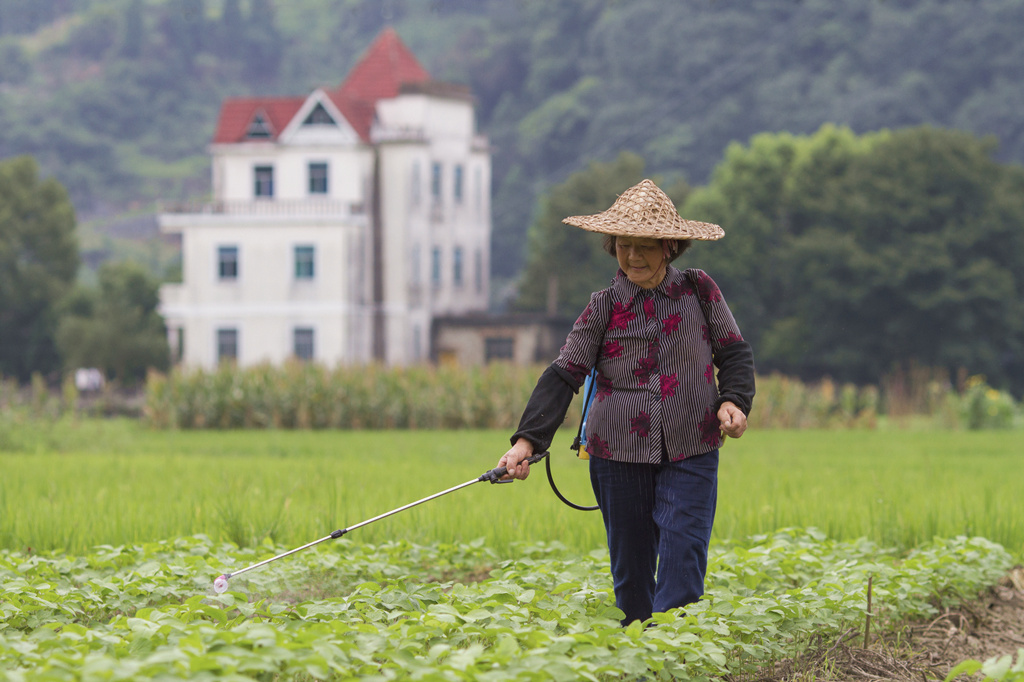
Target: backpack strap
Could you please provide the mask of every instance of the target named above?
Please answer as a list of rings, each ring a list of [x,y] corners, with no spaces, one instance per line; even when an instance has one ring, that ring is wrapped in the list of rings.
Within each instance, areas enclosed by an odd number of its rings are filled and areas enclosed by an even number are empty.
[[[701,271],[695,268],[687,268],[684,272],[692,286],[696,297],[703,313],[709,332],[709,346],[710,344],[710,336],[711,326],[708,306],[709,304],[702,299],[700,295],[700,290],[698,284],[698,276]]]
[[[584,430],[588,415],[594,396],[596,388],[596,367],[592,369],[585,382],[584,403],[578,432],[570,448],[578,453],[576,455],[582,459],[588,458],[585,450],[580,451],[583,444]]]

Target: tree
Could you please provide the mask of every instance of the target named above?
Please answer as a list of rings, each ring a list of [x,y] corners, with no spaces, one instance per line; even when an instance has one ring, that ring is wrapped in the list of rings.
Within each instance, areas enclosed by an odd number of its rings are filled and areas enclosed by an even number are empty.
[[[244,40],[244,30],[243,17],[240,6],[239,0],[225,0],[221,16],[215,28],[217,39],[213,47],[217,54],[225,58],[237,57]]]
[[[204,0],[170,0],[164,9],[165,13],[162,24],[164,34],[173,54],[183,66],[190,69],[199,53],[206,48],[206,25]]]
[[[978,139],[966,133],[923,127],[898,131],[878,139],[868,152],[855,159],[836,188],[837,223],[853,236],[867,258],[854,260],[853,272],[863,284],[859,299],[843,296],[843,290],[836,292],[832,314],[841,314],[844,309],[860,316],[877,335],[871,354],[860,359],[862,373],[874,375],[889,368],[892,359],[904,362],[914,359],[927,366],[961,367],[987,376],[993,385],[1024,392],[1024,248],[1024,169],[993,162],[994,141]],[[833,335],[820,339],[851,355],[851,340]]]
[[[21,45],[15,41],[0,38],[0,83],[21,84],[30,76],[31,66]]]
[[[858,138],[848,129],[825,126],[815,136],[803,137],[783,133],[754,135],[747,147],[735,143],[730,146],[708,186],[694,191],[682,212],[688,218],[718,223],[725,229],[725,239],[700,251],[699,266],[708,270],[723,289],[745,335],[758,340],[758,365],[763,365],[766,357],[798,360],[807,356],[803,345],[793,346],[790,337],[804,318],[796,303],[800,286],[791,275],[789,262],[793,239],[816,227],[822,215],[836,212],[827,205],[836,196],[833,186],[861,147],[870,144],[872,137]],[[822,261],[823,267],[836,268],[844,259]],[[773,341],[781,334],[785,341]]]
[[[133,60],[141,58],[146,40],[142,0],[130,0],[124,14],[124,22],[120,47],[120,55],[126,59]]]
[[[67,367],[97,367],[104,371],[107,378],[127,383],[141,381],[150,367],[163,370],[168,367],[170,354],[163,322],[157,311],[159,284],[141,267],[132,263],[103,264],[98,272],[99,290],[79,289],[65,302],[65,315],[61,320],[57,335],[57,342]]]
[[[556,297],[556,309],[559,314],[574,316],[584,308],[592,292],[606,287],[617,270],[616,260],[603,251],[604,236],[562,224],[562,219],[569,216],[598,213],[610,207],[621,192],[644,179],[644,161],[633,153],[623,153],[612,163],[593,162],[587,168],[572,175],[563,183],[554,187],[540,199],[536,221],[529,228],[527,264],[522,278],[516,308],[542,310],[547,309],[549,294]],[[664,188],[666,193],[677,203],[684,199],[688,188],[685,183],[677,182]]]
[[[41,179],[36,161],[28,156],[0,162],[0,374],[11,375],[26,382],[34,372],[48,373],[59,368],[59,359],[53,339],[57,321],[56,308],[58,302],[72,286],[80,262],[75,231],[75,213],[65,189],[54,179]]]
[[[3,0],[0,4],[0,35],[13,33],[19,34],[31,33],[41,26],[52,21],[68,11],[66,4],[55,0]]]
[[[78,59],[86,61],[103,61],[112,51],[112,37],[117,36],[121,26],[121,21],[113,8],[101,8],[87,14],[83,21],[79,23],[70,31],[67,42],[69,53]]]
[[[284,41],[276,26],[274,9],[271,0],[252,0],[248,19],[246,23],[244,56],[246,76],[252,81],[263,83],[273,82],[278,73],[284,50]]]
[[[722,286],[744,331],[757,351],[759,369],[784,371],[811,378],[827,374],[844,381],[873,382],[895,366],[912,362],[985,374],[994,385],[1024,392],[1024,197],[1024,169],[994,162],[994,144],[965,133],[925,127],[857,136],[848,130],[825,126],[813,136],[756,135],[748,147],[732,146],[709,186],[695,192],[683,211],[689,217],[717,222],[726,229],[725,249],[708,250],[706,265]]]

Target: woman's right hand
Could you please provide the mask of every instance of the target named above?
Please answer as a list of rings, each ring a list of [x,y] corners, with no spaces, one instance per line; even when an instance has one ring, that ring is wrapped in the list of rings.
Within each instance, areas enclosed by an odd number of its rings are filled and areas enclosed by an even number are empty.
[[[519,438],[516,443],[501,457],[498,463],[498,467],[505,466],[508,473],[501,480],[507,480],[516,479],[525,480],[529,474],[529,463],[525,461],[534,454],[534,448],[532,443],[528,440],[524,438]]]

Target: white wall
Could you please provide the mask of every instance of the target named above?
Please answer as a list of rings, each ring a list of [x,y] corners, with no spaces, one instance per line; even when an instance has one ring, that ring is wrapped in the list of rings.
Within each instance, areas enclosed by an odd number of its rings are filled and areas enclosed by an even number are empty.
[[[274,193],[272,199],[277,201],[317,199],[323,198],[360,205],[367,199],[365,195],[372,172],[372,152],[363,148],[334,148],[323,146],[304,146],[284,147],[270,143],[248,143],[237,145],[218,145],[212,148],[214,155],[214,177],[220,181],[214,189],[214,199],[222,201],[246,202],[255,200],[255,167],[268,166],[273,167]],[[327,163],[329,176],[328,195],[311,195],[309,191],[309,163]]]
[[[381,129],[396,131],[416,131],[433,142],[450,141],[457,146],[472,138],[475,133],[475,116],[471,99],[465,98],[439,97],[422,94],[401,94],[393,99],[380,101],[377,106],[378,124]]]
[[[364,223],[337,224],[326,221],[285,225],[223,218],[202,223],[193,217],[192,225],[175,225],[172,217],[164,217],[164,230],[182,232],[183,285],[165,285],[161,291],[161,307],[174,343],[177,328],[184,328],[184,363],[212,368],[217,363],[216,330],[221,327],[238,329],[238,363],[280,362],[292,356],[294,327],[314,328],[314,358],[328,364],[366,362],[369,344],[365,337],[369,329],[364,282]],[[238,279],[224,280],[219,277],[218,249],[222,246],[238,247]],[[314,276],[311,280],[295,279],[295,246],[314,247]]]

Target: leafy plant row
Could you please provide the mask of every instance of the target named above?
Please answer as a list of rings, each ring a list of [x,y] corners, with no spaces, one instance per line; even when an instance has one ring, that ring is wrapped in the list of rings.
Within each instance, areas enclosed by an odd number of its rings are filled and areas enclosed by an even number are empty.
[[[304,552],[232,580],[228,593],[215,596],[209,588],[214,577],[281,550],[271,546],[245,551],[198,536],[147,545],[98,548],[86,557],[0,552],[4,597],[0,627],[0,667],[11,680],[51,680],[167,678],[210,679],[291,679],[570,680],[708,678],[751,671],[864,620],[868,576],[873,578],[876,622],[932,614],[946,603],[971,596],[997,579],[1012,561],[1000,546],[975,537],[938,541],[900,558],[867,541],[835,542],[814,531],[791,530],[715,548],[710,564],[708,594],[698,603],[622,629],[613,601],[605,551],[573,556],[557,545],[523,546],[513,559],[500,560],[482,544],[417,546],[401,542],[372,547],[342,540],[319,551]]]

